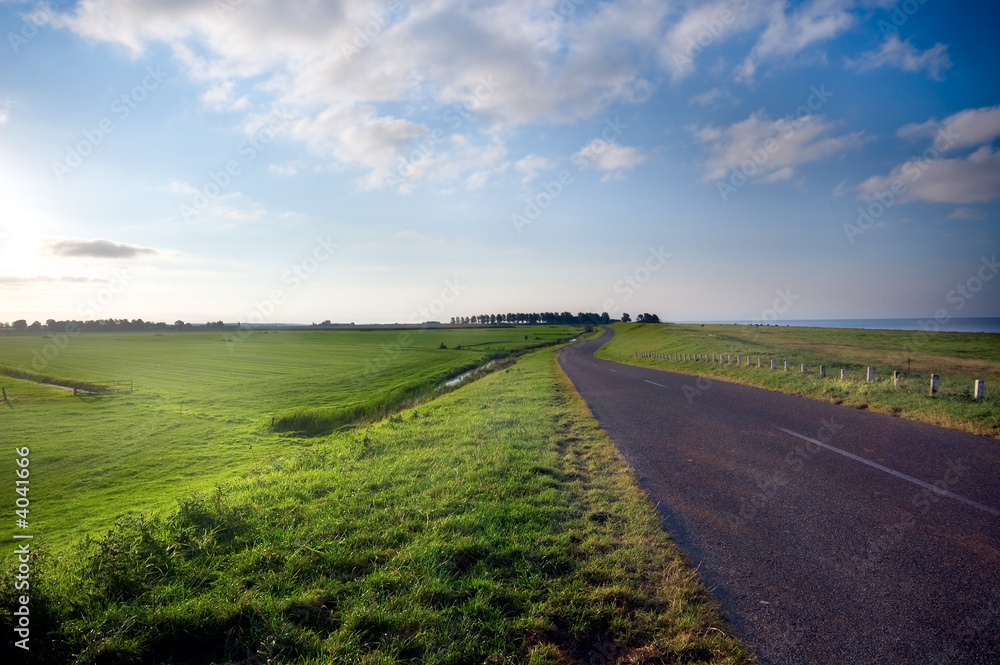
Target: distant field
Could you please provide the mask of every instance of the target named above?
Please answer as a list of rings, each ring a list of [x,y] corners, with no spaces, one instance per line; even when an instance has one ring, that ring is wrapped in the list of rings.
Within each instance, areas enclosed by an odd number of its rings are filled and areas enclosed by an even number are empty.
[[[762,326],[675,324],[614,324],[616,336],[596,354],[601,357],[622,362],[726,380],[819,399],[1000,438],[1000,334],[863,330]],[[708,354],[741,356],[742,367],[695,361],[675,361],[635,356],[635,352],[674,354]],[[973,401],[972,392],[975,378],[986,381],[986,400]],[[940,391],[935,398],[928,397],[931,373],[940,375]],[[869,384],[865,379],[867,367],[875,367],[876,381]],[[901,386],[893,385],[893,371],[903,372]],[[827,366],[827,378],[819,378],[819,365]],[[779,369],[770,371],[770,359],[774,357]],[[847,381],[840,380],[840,369],[847,369]],[[765,368],[757,369],[757,357],[762,357]],[[745,367],[747,355],[752,357],[753,367]],[[784,372],[784,361],[790,362],[791,371]],[[808,373],[801,373],[801,363],[806,363]]]
[[[33,365],[34,351],[42,352],[54,340],[31,336],[0,336],[0,383],[10,396],[10,406],[0,403],[0,429],[4,445],[29,446],[32,452],[32,522],[49,547],[61,548],[78,536],[104,528],[113,517],[125,512],[173,505],[174,499],[211,487],[292,448],[312,445],[312,439],[272,430],[271,423],[305,412],[322,414],[320,425],[328,429],[359,416],[376,417],[491,357],[572,337],[580,328],[566,325],[514,328],[340,330],[260,332],[242,336],[232,332],[99,333],[78,335],[43,367]],[[76,397],[70,392],[2,375],[4,371],[26,371],[61,381],[106,382],[133,380],[133,395]]]

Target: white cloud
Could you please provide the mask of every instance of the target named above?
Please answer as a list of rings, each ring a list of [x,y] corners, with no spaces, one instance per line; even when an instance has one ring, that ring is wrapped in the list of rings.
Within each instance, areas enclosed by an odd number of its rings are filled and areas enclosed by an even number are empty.
[[[743,3],[735,3],[731,0],[717,0],[710,3],[690,3],[685,12],[669,28],[661,43],[660,58],[662,64],[675,80],[683,78],[695,71],[698,59],[709,49],[743,32],[758,26],[768,15],[766,8]],[[768,5],[773,7],[782,3],[768,0]]]
[[[772,2],[768,7],[756,10],[767,13],[767,26],[750,53],[738,69],[737,73],[739,79],[752,79],[763,62],[794,56],[813,44],[830,40],[844,32],[854,24],[855,16],[849,11],[854,3],[849,0],[813,0],[786,14],[786,2]]]
[[[925,69],[932,79],[939,80],[943,78],[942,72],[950,68],[952,64],[947,52],[947,45],[937,43],[934,47],[921,51],[911,44],[909,40],[902,41],[897,33],[892,31],[879,49],[865,53],[855,60],[848,60],[848,65],[864,71],[886,66],[896,67],[909,72],[918,72]]]
[[[282,164],[270,164],[268,168],[273,173],[277,175],[288,176],[294,176],[299,172],[300,162],[295,161]]]
[[[192,0],[82,0],[57,22],[89,38],[120,44],[137,55],[156,43],[166,43],[192,79],[205,85],[202,100],[208,107],[227,111],[247,109],[252,103],[235,90],[249,80],[274,108],[292,108],[302,116],[292,135],[339,168],[359,169],[361,188],[385,187],[385,176],[417,139],[431,135],[432,127],[386,110],[387,105],[434,109],[463,104],[472,116],[460,131],[482,131],[490,137],[481,148],[489,153],[504,130],[531,123],[560,124],[594,116],[614,104],[647,100],[655,85],[641,72],[645,57],[656,52],[666,14],[666,2],[635,0],[597,4],[564,21],[552,22],[548,15],[554,3],[501,0],[485,5],[452,0],[407,5],[395,15],[385,10],[388,5],[364,0],[311,4],[291,10],[280,0],[261,0],[252,8],[243,3],[220,15],[215,3]],[[462,182],[478,169],[457,173],[440,154],[451,145],[439,140],[434,157],[420,165],[418,177],[441,177],[446,170]],[[370,27],[371,36],[357,40]]]
[[[521,181],[521,186],[527,186],[540,173],[555,166],[550,159],[532,154],[530,154],[514,163],[514,168],[519,171],[525,174]]]
[[[247,97],[243,96],[234,99],[235,82],[230,81],[224,81],[214,85],[201,96],[202,102],[208,107],[218,111],[237,111],[245,109],[249,106],[249,101]]]
[[[664,74],[678,80],[697,69],[697,55],[724,41],[748,34],[754,45],[739,69],[748,78],[763,64],[788,60],[808,47],[838,37],[854,23],[855,0],[810,0],[800,5],[781,0],[751,2],[678,0],[625,0],[587,4],[563,19],[551,20],[558,1],[496,0],[484,4],[453,0],[402,4],[398,12],[386,10],[396,4],[366,0],[308,3],[292,11],[280,0],[234,3],[193,0],[81,0],[53,23],[95,40],[122,45],[135,55],[164,44],[192,81],[202,86],[201,100],[208,108],[262,117],[279,108],[296,114],[285,137],[305,144],[328,169],[352,173],[361,189],[389,188],[407,193],[420,181],[446,181],[445,186],[481,187],[508,162],[528,158],[524,154],[508,157],[505,138],[524,125],[560,125],[594,117],[614,106],[647,101]],[[692,98],[694,105],[730,99],[724,89]],[[430,141],[430,151],[415,160],[413,151]],[[444,137],[434,137],[443,114],[447,125]],[[769,175],[780,178],[785,172],[775,168]]]
[[[708,156],[705,161],[703,181],[724,179],[731,170],[741,169],[748,178],[770,182],[789,179],[800,165],[843,153],[866,142],[861,131],[832,137],[834,126],[818,115],[811,115],[792,122],[782,119],[770,120],[761,112],[754,112],[745,120],[726,127],[688,127],[695,138],[706,145]]]
[[[946,219],[951,220],[980,220],[986,217],[986,212],[978,208],[964,207],[955,208],[953,212],[948,215]]]
[[[871,200],[888,191],[896,184],[897,192],[900,184],[907,189],[898,197],[900,202],[923,201],[942,203],[965,204],[991,201],[1000,197],[1000,153],[993,151],[990,146],[983,146],[965,158],[926,160],[906,163],[897,167],[887,176],[873,176],[860,185],[859,190],[862,197]]]
[[[5,124],[9,119],[9,109],[0,109],[0,124]]]
[[[952,115],[941,121],[934,119],[918,124],[908,124],[899,129],[897,133],[900,137],[912,140],[918,140],[934,137],[937,150],[953,150],[991,143],[1000,135],[1000,105],[996,106],[968,109]]]
[[[199,220],[206,219],[221,221],[226,228],[234,227],[237,223],[253,221],[267,216],[269,212],[263,205],[255,201],[250,200],[240,192],[236,191],[224,193],[212,198],[206,198],[203,191],[187,183],[179,181],[170,181],[166,189],[177,198],[179,204],[186,205],[196,212],[196,217],[190,218]],[[205,200],[203,205],[195,202]]]
[[[940,121],[933,119],[923,123],[906,125],[897,132],[899,136],[912,140],[933,138],[931,145],[920,159],[911,160],[897,166],[887,176],[872,176],[858,187],[859,197],[871,200],[888,197],[886,192],[893,192],[895,199],[901,202],[924,201],[940,203],[966,204],[990,201],[1000,197],[1000,152],[995,151],[991,145],[1000,135],[1000,106],[964,110]],[[964,157],[943,158],[944,153],[979,145],[975,151]],[[969,219],[970,209],[959,208],[948,219]]]
[[[602,140],[594,140],[574,154],[571,161],[577,165],[595,166],[599,169],[608,172],[601,178],[602,182],[624,179],[624,172],[645,161],[647,156],[637,149],[630,146],[621,146],[614,142],[606,142]]]
[[[714,87],[709,90],[694,96],[689,99],[689,104],[703,106],[709,106],[721,102],[725,102],[734,106],[738,106],[741,102],[739,98],[735,97],[728,89],[722,89]]]

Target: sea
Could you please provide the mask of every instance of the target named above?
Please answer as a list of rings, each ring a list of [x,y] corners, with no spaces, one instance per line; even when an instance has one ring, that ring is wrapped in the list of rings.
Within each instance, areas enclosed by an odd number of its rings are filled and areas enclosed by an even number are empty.
[[[932,317],[921,319],[898,318],[882,319],[809,319],[766,322],[770,325],[805,327],[914,331],[925,330],[931,331],[936,330],[955,332],[988,333],[1000,334],[1000,317],[953,317],[943,322],[937,321]],[[678,323],[699,324],[727,324],[752,325],[763,322],[742,320],[731,320],[727,321],[678,321]]]

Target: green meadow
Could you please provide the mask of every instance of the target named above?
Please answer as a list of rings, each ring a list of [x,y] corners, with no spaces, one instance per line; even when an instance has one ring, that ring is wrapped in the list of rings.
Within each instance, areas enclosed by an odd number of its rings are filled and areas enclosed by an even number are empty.
[[[29,446],[36,474],[32,482],[32,519],[46,545],[58,550],[82,535],[99,531],[124,512],[173,505],[175,498],[195,490],[206,490],[274,457],[313,444],[310,437],[361,421],[376,419],[428,394],[456,374],[523,349],[569,339],[582,328],[566,326],[543,326],[528,328],[407,329],[230,332],[98,333],[76,335],[56,354],[53,338],[33,336],[0,336],[0,383],[7,391],[10,403],[0,405],[3,445]],[[108,384],[131,379],[132,395],[74,396],[72,392],[12,377],[23,375],[63,386],[78,383]],[[48,347],[50,359],[42,367],[35,361]]]
[[[783,326],[614,324],[616,336],[596,353],[600,357],[637,365],[751,385],[870,410],[937,425],[1000,438],[1000,334],[806,328]],[[636,357],[636,353],[730,355],[734,364]],[[975,379],[986,381],[986,398],[978,401],[972,398]],[[940,375],[939,391],[933,398],[929,395],[931,373]],[[867,383],[867,367],[875,368],[875,381]],[[902,372],[898,386],[892,376],[895,371]],[[826,378],[820,378],[819,366],[826,366]],[[848,373],[845,381],[840,378],[842,368]],[[757,358],[762,358],[763,368],[757,368]],[[772,357],[778,369],[769,369]],[[746,357],[751,356],[751,367],[746,366]],[[789,362],[790,371],[784,371],[785,360]],[[743,362],[735,367],[736,356]]]
[[[271,429],[270,414],[326,406],[324,399],[363,399],[355,393],[418,385],[521,347],[568,337],[574,329],[537,328],[434,331],[402,353],[384,373],[366,375],[368,389],[351,381],[391,335],[331,331],[256,335],[229,351],[219,334],[136,335],[80,337],[46,369],[53,375],[92,380],[134,379],[133,396],[80,397],[25,381],[3,379],[13,397],[3,413],[5,445],[31,445],[32,513],[44,546],[32,556],[32,650],[26,655],[32,663],[530,663],[537,665],[587,662],[752,663],[754,657],[732,637],[700,582],[662,528],[660,518],[548,349],[534,351],[456,389],[387,416],[309,436]],[[0,629],[11,635],[14,571],[8,561],[0,581]],[[12,352],[4,339],[4,365],[15,366],[31,356],[29,343]],[[69,542],[80,531],[94,535]]]

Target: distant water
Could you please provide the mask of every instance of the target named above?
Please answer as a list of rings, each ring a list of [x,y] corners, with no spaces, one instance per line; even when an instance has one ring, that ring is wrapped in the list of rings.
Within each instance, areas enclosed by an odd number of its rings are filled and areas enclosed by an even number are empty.
[[[1000,333],[1000,317],[958,318],[954,317],[940,324],[930,317],[925,319],[836,319],[794,320],[770,322],[770,325],[798,327],[843,328],[893,330],[938,330],[954,332]],[[732,320],[730,321],[685,321],[677,323],[703,324],[753,324],[758,322]]]

